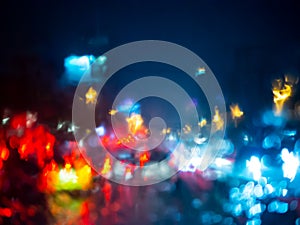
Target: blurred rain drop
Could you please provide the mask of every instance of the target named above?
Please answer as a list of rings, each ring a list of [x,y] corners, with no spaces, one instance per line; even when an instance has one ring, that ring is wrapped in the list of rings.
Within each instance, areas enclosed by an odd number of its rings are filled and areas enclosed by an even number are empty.
[[[226,219],[225,217],[222,223],[222,224],[227,225],[232,225],[233,223],[233,218],[231,217],[226,217]]]
[[[290,202],[290,210],[293,211],[297,209],[298,205],[298,201],[296,200],[294,200]]]
[[[271,212],[275,212],[278,208],[278,202],[276,201],[271,202],[268,206],[268,212],[273,213]]]
[[[297,152],[299,155],[300,151],[300,139],[298,139],[295,144],[294,146],[294,150],[296,154]]]
[[[196,198],[194,200],[193,198],[192,204],[193,208],[198,209],[201,207],[202,203],[202,201],[200,199]]]
[[[279,202],[278,205],[278,207],[277,212],[281,214],[286,213],[288,210],[288,203],[283,202]]]
[[[273,193],[274,192],[274,188],[271,184],[267,184],[264,189],[264,193],[267,195],[269,195]]]
[[[212,218],[212,222],[216,224],[216,223],[220,223],[222,220],[222,216],[218,214],[216,216],[215,214]]]
[[[285,122],[286,119],[282,116],[279,116],[275,115],[273,111],[268,111],[263,114],[262,120],[265,125],[269,125],[277,127],[283,126]]]
[[[281,140],[278,135],[274,134],[269,134],[271,135],[266,136],[264,140],[263,139],[262,147],[265,149],[275,148],[278,149],[281,147]]]
[[[263,187],[259,184],[257,184],[254,188],[253,192],[256,197],[259,198],[263,197],[264,193],[263,191]]]
[[[266,177],[261,177],[258,182],[262,187],[265,187],[267,183],[267,181]]]
[[[261,225],[261,220],[259,219],[254,219],[252,220],[248,220],[246,224],[247,225]]]

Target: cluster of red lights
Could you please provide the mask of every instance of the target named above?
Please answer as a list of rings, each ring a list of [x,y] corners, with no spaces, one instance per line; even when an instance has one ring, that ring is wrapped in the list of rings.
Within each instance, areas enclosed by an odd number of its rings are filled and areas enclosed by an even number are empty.
[[[55,137],[49,132],[45,126],[35,124],[36,118],[32,113],[25,113],[19,114],[11,118],[9,126],[6,130],[5,138],[3,136],[2,143],[7,137],[9,141],[8,144],[11,150],[17,150],[19,154],[21,159],[26,160],[34,160],[39,167],[39,168],[43,168],[46,162],[50,162],[53,157],[53,149],[55,141]],[[3,158],[8,158],[9,152],[7,148],[6,149],[2,147],[1,155],[3,154]]]

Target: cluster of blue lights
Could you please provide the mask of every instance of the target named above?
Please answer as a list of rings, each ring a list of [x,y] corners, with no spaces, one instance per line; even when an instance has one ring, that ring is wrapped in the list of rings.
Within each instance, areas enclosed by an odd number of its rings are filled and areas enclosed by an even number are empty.
[[[91,81],[92,79],[92,75],[94,68],[97,72],[104,72],[105,70],[106,56],[101,56],[97,58],[95,56],[91,55],[86,55],[80,56],[72,55],[64,59],[65,74],[64,77],[64,82],[68,83],[69,84],[73,84],[71,83],[77,84],[85,73],[88,73],[86,77],[88,77],[86,81]]]

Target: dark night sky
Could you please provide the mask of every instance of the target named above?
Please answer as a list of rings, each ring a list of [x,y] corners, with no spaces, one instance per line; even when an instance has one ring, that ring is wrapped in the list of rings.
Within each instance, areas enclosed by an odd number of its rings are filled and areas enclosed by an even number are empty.
[[[1,86],[1,107],[7,106],[25,109],[27,105],[39,104],[46,99],[51,103],[51,93],[55,92],[56,82],[63,72],[63,58],[71,54],[91,54],[99,55],[112,48],[131,41],[150,39],[158,39],[177,43],[186,47],[198,54],[210,67],[218,79],[228,102],[239,102],[249,111],[255,106],[263,107],[267,104],[271,104],[271,80],[288,72],[296,75],[300,75],[300,2],[296,0],[292,1],[280,1],[276,0],[262,1],[224,1],[216,0],[194,1],[135,1],[131,0],[115,1],[47,1],[10,1],[6,3],[1,3],[1,57],[0,72],[2,77]],[[14,89],[9,98],[6,93]],[[38,100],[30,100],[34,95]]]

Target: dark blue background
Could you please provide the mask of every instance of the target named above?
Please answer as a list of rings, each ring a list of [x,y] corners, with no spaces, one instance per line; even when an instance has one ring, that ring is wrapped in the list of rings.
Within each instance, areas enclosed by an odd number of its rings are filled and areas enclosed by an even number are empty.
[[[280,77],[287,73],[291,73],[297,76],[300,70],[300,1],[280,1],[276,0],[264,1],[222,1],[218,0],[192,1],[145,1],[121,0],[119,1],[12,1],[1,3],[1,55],[0,71],[1,75],[1,107],[8,107],[24,109],[30,107],[35,108],[44,104],[58,104],[52,96],[58,93],[56,82],[63,72],[63,59],[71,54],[92,54],[99,55],[112,48],[128,42],[147,39],[158,39],[177,43],[186,47],[198,54],[210,67],[218,79],[228,104],[232,102],[239,102],[248,113],[253,113],[255,108],[270,107],[272,103],[271,80],[276,77]]]

